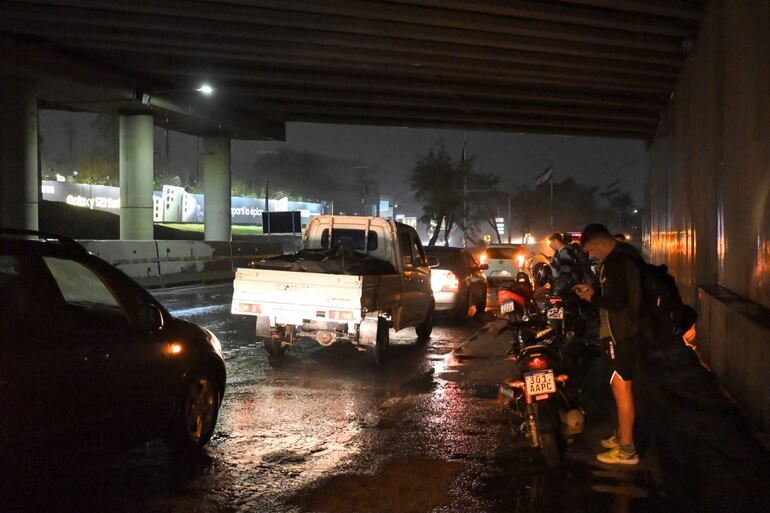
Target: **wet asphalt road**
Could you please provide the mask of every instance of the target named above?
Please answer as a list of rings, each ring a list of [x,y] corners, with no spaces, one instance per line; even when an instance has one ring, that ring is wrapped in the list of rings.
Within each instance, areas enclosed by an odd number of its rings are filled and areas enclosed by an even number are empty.
[[[539,454],[514,437],[505,405],[498,397],[498,384],[509,375],[510,363],[504,359],[508,341],[484,334],[468,342],[486,323],[476,319],[463,326],[439,320],[428,344],[418,344],[413,329],[391,334],[391,359],[384,368],[375,368],[365,356],[346,344],[323,348],[309,340],[290,348],[285,363],[278,368],[271,367],[261,343],[255,341],[253,319],[229,314],[230,287],[218,286],[157,292],[157,296],[175,315],[210,328],[221,339],[227,364],[228,386],[215,435],[203,456],[180,459],[158,441],[38,478],[8,510],[100,512],[429,512],[659,511],[664,509],[654,457],[633,468],[609,468],[593,460],[600,439],[612,426],[606,383],[586,384],[585,395],[590,403],[586,430],[568,449],[564,469],[549,472]]]

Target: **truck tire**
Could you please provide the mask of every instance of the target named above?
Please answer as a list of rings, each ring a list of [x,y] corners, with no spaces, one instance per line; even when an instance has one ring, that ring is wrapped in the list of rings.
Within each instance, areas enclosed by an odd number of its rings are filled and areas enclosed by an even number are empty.
[[[435,304],[431,302],[426,318],[423,323],[417,326],[415,330],[419,341],[423,341],[423,342],[428,340],[432,332],[434,322]]]
[[[376,340],[374,346],[370,347],[369,352],[375,364],[379,366],[384,364],[387,361],[389,345],[389,326],[387,320],[382,317],[378,319]]]
[[[268,354],[271,358],[279,359],[283,357],[287,348],[283,344],[281,339],[276,337],[270,337],[264,339],[264,345],[266,350]]]

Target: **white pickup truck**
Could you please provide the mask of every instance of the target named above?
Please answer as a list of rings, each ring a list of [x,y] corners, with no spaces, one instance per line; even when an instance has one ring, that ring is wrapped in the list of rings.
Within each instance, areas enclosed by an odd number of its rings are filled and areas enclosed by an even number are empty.
[[[378,365],[387,359],[390,329],[400,330],[414,326],[419,339],[426,340],[432,331],[435,302],[433,297],[430,266],[435,260],[426,258],[416,231],[410,226],[375,217],[343,216],[319,216],[310,221],[303,236],[302,250],[294,254],[253,263],[249,268],[238,268],[235,275],[232,314],[256,316],[256,335],[263,340],[272,362],[277,361],[298,338],[312,338],[325,347],[343,339],[370,353]]]

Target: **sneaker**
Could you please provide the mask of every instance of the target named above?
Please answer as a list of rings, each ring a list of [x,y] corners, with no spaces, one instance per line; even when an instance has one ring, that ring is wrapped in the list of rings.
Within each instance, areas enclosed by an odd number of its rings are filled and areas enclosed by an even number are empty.
[[[628,451],[624,450],[622,447],[618,446],[606,452],[600,453],[596,456],[597,460],[603,463],[610,464],[634,465],[639,463],[639,458],[636,450]]]
[[[614,432],[611,436],[605,439],[601,440],[601,446],[608,449],[613,449],[620,446],[620,443],[615,433]]]

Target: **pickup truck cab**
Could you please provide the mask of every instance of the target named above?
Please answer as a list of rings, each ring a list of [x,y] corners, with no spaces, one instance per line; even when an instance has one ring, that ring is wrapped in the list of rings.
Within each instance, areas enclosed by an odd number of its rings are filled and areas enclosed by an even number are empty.
[[[273,363],[299,338],[311,338],[325,347],[343,340],[371,353],[377,364],[386,361],[391,327],[396,331],[413,327],[421,340],[427,339],[432,331],[435,302],[433,297],[430,265],[416,232],[411,226],[375,217],[343,216],[318,216],[310,221],[303,236],[302,249],[294,254],[252,263],[249,268],[238,268],[235,275],[232,314],[256,316],[256,335],[263,341]]]

